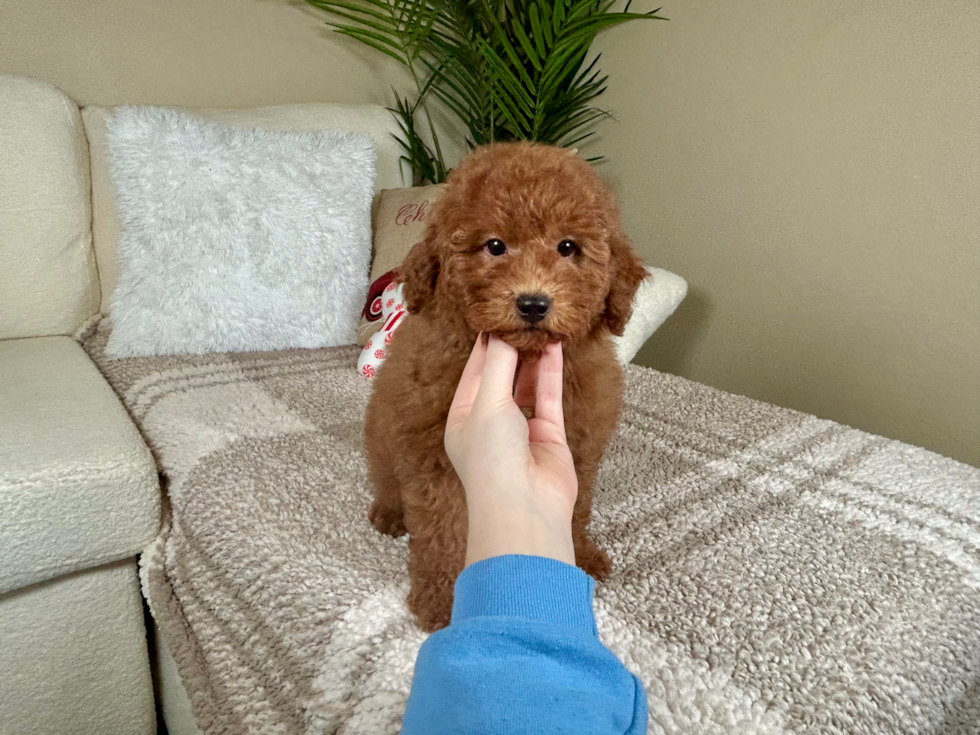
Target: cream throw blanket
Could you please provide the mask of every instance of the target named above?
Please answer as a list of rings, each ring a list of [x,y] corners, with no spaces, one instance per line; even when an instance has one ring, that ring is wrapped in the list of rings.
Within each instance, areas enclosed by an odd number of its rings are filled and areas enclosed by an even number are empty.
[[[615,562],[612,578],[597,588],[595,606],[601,638],[646,684],[652,733],[980,733],[980,471],[913,447],[630,365],[621,429],[606,452],[595,495],[594,534]],[[107,361],[103,356],[106,334],[100,330],[85,344],[138,423],[160,461],[172,510],[164,532],[142,557],[143,587],[205,733],[397,733],[415,658],[424,637],[406,613],[405,541],[381,536],[365,519],[370,496],[360,435],[370,384],[355,373],[356,348]]]

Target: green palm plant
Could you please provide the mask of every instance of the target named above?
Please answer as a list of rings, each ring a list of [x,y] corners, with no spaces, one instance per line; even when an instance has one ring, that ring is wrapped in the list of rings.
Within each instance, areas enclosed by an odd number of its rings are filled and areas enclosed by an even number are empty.
[[[407,67],[416,86],[414,99],[396,94],[396,113],[402,134],[403,160],[411,166],[420,180],[438,183],[445,179],[447,167],[428,105],[430,95],[444,104],[465,127],[468,146],[475,146],[496,141],[531,140],[561,146],[574,146],[592,135],[594,122],[609,114],[592,104],[605,91],[607,78],[597,67],[599,56],[586,63],[590,47],[599,31],[625,22],[642,19],[664,19],[655,10],[643,13],[611,10],[615,0],[305,0],[333,16],[328,22],[337,31],[379,50]],[[424,142],[416,127],[416,116],[424,117],[433,146]]]

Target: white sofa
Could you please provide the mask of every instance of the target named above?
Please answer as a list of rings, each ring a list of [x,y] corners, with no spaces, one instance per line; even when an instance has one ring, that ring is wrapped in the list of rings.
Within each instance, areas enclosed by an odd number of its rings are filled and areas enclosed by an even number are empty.
[[[156,538],[161,520],[161,490],[154,458],[118,398],[74,337],[105,313],[118,277],[116,249],[121,227],[110,177],[105,134],[111,108],[79,107],[56,88],[34,80],[0,75],[0,499],[0,733],[144,734],[155,731],[154,688],[169,731],[174,735],[200,734],[172,657],[162,645],[148,651],[136,556]],[[395,120],[384,107],[329,104],[298,104],[248,109],[196,109],[198,116],[225,124],[291,130],[335,128],[370,134],[377,153],[377,190],[411,185],[401,164]],[[645,307],[616,344],[625,363],[685,296],[685,281],[659,269],[637,298]]]
[[[73,336],[105,308],[116,280],[115,244],[119,229],[108,173],[104,134],[109,109],[79,107],[50,84],[0,74],[0,500],[0,733],[145,734],[156,730],[150,660],[159,658],[158,693],[171,733],[197,732],[173,663],[165,651],[149,656],[137,567],[137,554],[153,540],[160,524],[161,493],[154,459],[119,400]],[[372,134],[378,154],[377,189],[406,186],[399,164],[394,122],[384,107],[306,104],[244,110],[199,110],[200,115],[220,122],[287,129],[340,128]]]

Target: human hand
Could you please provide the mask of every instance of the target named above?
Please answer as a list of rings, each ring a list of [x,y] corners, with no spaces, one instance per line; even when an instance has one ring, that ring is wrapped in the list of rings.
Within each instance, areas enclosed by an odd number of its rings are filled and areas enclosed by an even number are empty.
[[[566,439],[562,408],[562,353],[560,343],[549,343],[538,362],[522,364],[515,391],[514,376],[518,361],[518,351],[497,337],[480,335],[476,341],[457,388],[448,417],[445,435],[445,448],[466,492],[469,525],[466,565],[501,554],[523,554],[548,557],[572,564],[576,563],[571,534],[571,520],[578,489],[573,461]],[[526,419],[518,403],[534,408],[534,418]]]

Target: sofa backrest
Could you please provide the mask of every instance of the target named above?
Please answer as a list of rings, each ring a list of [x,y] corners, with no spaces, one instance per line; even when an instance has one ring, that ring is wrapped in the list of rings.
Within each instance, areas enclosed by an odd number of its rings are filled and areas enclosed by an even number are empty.
[[[78,108],[68,97],[50,85],[19,77],[0,75],[0,339],[71,334],[99,308],[100,291],[91,239],[91,215],[88,149]]]
[[[106,125],[115,108],[90,106],[80,111],[72,100],[49,84],[21,77],[0,75],[0,339],[71,334],[100,310],[107,314],[111,295],[118,279],[117,248],[120,231],[105,139]],[[377,154],[376,191],[411,185],[411,171],[399,165],[401,148],[392,135],[399,129],[391,113],[382,106],[305,103],[241,109],[186,109],[187,112],[221,124],[291,131],[339,129],[371,135]]]
[[[376,191],[385,188],[398,188],[411,184],[411,171],[398,165],[402,149],[392,135],[399,129],[390,111],[378,105],[347,105],[331,103],[305,103],[241,109],[197,108],[183,110],[210,121],[226,125],[295,131],[336,129],[369,134],[373,139],[377,156]],[[93,225],[93,237],[101,284],[101,311],[108,314],[111,295],[118,279],[117,249],[121,225],[115,204],[115,196],[109,172],[109,156],[106,144],[106,125],[115,108],[89,106],[81,110],[91,156]]]

